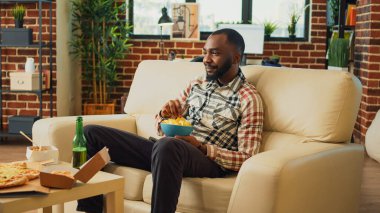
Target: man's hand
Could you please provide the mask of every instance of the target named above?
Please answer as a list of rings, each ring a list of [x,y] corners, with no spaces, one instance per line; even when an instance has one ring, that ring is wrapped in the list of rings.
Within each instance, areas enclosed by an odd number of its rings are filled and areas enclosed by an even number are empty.
[[[176,135],[175,138],[183,140],[189,143],[197,148],[198,148],[203,144],[197,140],[194,136],[180,136]]]
[[[207,155],[207,146],[202,144],[202,143],[197,140],[194,136],[180,136],[176,135],[175,138],[183,140],[189,143],[201,151],[203,154]]]
[[[162,107],[161,112],[161,116],[165,118],[172,118],[170,117],[176,118],[180,116],[182,116],[182,107],[179,101],[180,100],[170,100]]]

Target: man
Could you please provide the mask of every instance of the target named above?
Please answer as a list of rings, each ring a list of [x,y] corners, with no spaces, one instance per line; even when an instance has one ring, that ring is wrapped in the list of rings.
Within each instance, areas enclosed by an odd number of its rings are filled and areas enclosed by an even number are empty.
[[[245,45],[242,36],[233,29],[222,29],[210,34],[203,49],[204,57],[203,61],[206,71],[206,78],[193,81],[180,95],[178,99],[168,101],[156,116],[156,126],[160,133],[159,123],[164,119],[179,117],[186,108],[185,117],[192,123],[194,130],[190,136],[163,137],[155,143],[151,141],[133,134],[110,128],[92,125],[85,127],[85,136],[88,142],[88,157],[92,156],[105,146],[109,147],[109,152],[112,161],[118,164],[150,171],[153,177],[152,206],[151,211],[155,213],[170,213],[175,212],[183,177],[208,177],[212,178],[221,177],[230,172],[238,171],[244,161],[259,151],[263,126],[263,108],[261,99],[254,86],[247,82],[239,67],[240,60],[244,52]],[[100,196],[78,201],[78,210],[93,212],[101,212],[102,206],[102,200]]]

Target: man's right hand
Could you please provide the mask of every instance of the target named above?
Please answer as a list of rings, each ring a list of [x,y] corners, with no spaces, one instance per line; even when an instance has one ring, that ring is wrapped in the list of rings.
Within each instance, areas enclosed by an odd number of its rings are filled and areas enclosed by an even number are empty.
[[[179,101],[180,100],[170,100],[162,107],[161,112],[161,116],[165,118],[176,118],[182,116],[182,110],[183,110],[181,105]]]

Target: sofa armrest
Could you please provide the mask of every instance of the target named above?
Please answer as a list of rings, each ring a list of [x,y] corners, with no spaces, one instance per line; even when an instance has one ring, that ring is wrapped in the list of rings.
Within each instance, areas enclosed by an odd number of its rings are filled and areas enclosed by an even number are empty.
[[[312,142],[310,143],[297,144],[280,150],[273,150],[261,153],[252,157],[245,162],[239,172],[230,200],[228,212],[231,213],[258,212],[262,213],[277,212],[289,213],[302,212],[357,212],[360,199],[360,188],[364,155],[364,150],[362,145],[354,144],[330,144],[324,143]]]
[[[75,132],[76,120],[77,116],[67,116],[65,117],[57,117],[51,118],[41,119],[35,122],[32,129],[33,140],[36,145],[53,145],[57,147],[59,151],[59,160],[69,162],[71,162],[72,154],[72,142]],[[83,116],[84,125],[92,124],[96,124],[115,128],[123,130],[134,133],[136,133],[136,125],[135,118],[131,116],[124,114],[119,114],[115,115],[99,115]]]

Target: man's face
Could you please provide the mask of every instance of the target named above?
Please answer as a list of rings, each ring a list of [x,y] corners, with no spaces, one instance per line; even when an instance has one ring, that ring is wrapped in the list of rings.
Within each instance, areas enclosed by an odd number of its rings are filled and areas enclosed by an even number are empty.
[[[204,63],[207,75],[206,78],[208,80],[216,80],[221,77],[230,70],[233,62],[233,56],[236,49],[231,45],[227,41],[226,35],[222,34],[216,35],[211,35],[207,40],[203,50],[204,57],[203,62]]]

